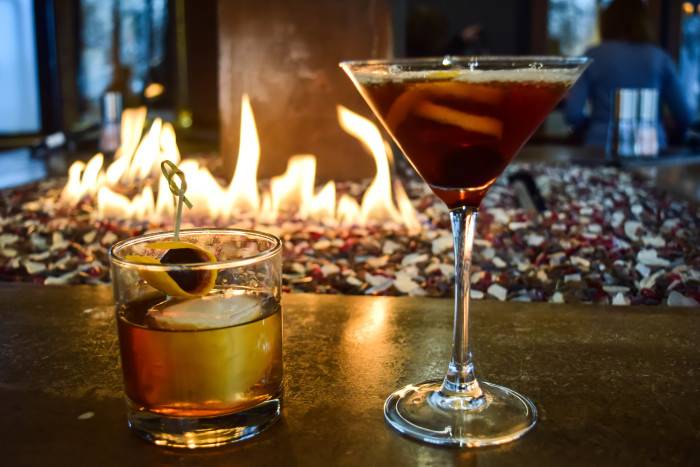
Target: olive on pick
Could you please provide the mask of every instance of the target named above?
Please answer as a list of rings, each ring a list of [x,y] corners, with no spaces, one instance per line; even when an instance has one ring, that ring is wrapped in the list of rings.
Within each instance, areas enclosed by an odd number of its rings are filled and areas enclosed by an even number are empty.
[[[148,284],[170,296],[178,297],[191,298],[202,296],[212,289],[215,284],[217,274],[216,270],[173,270],[167,271],[158,271],[140,270],[139,274]],[[210,252],[195,244],[179,241],[152,242],[148,247],[158,250],[167,250],[160,258],[138,255],[127,255],[127,260],[148,264],[158,264],[169,265],[216,262],[216,257]]]

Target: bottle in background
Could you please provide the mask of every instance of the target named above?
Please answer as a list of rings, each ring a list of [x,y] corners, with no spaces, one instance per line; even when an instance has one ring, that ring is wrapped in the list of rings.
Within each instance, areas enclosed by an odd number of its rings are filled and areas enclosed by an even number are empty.
[[[639,93],[637,89],[631,89],[621,88],[616,90],[614,98],[613,115],[611,126],[612,133],[611,144],[608,152],[613,156],[620,157],[635,157],[636,132],[638,109]]]
[[[652,88],[639,90],[639,115],[636,133],[635,146],[635,154],[639,156],[648,157],[653,157],[657,156],[659,151],[658,134],[658,91]]]
[[[122,97],[121,93],[114,91],[108,91],[103,95],[101,103],[101,129],[99,143],[99,151],[105,154],[113,154],[119,146],[120,142],[120,121],[122,109]]]

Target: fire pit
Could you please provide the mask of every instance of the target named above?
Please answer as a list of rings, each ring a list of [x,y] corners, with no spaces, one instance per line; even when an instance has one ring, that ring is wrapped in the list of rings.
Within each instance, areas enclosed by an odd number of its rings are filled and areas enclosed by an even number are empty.
[[[339,106],[338,123],[351,135],[357,138],[373,157],[376,175],[373,180],[330,182],[316,189],[314,155],[300,155],[290,158],[285,174],[257,183],[260,148],[251,105],[244,96],[242,108],[241,139],[236,170],[228,185],[209,172],[210,159],[181,159],[172,127],[156,119],[142,138],[146,109],[128,109],[123,118],[121,147],[108,167],[99,153],[85,164],[78,162],[69,169],[68,180],[52,180],[3,192],[0,201],[0,279],[7,281],[29,281],[48,285],[109,282],[107,247],[117,240],[148,231],[168,228],[173,208],[172,198],[157,168],[163,159],[179,163],[191,186],[188,195],[195,205],[184,217],[189,226],[211,225],[256,228],[278,234],[284,241],[284,282],[286,291],[375,295],[451,296],[454,268],[447,210],[419,179],[406,170],[398,178],[391,162],[391,150],[376,127],[368,120]],[[616,169],[516,164],[509,172],[526,170],[534,177],[548,208],[541,214],[523,210],[503,177],[486,198],[480,217],[471,278],[473,299],[596,303],[696,305],[700,299],[700,208],[691,202],[679,200],[655,188],[649,180]]]

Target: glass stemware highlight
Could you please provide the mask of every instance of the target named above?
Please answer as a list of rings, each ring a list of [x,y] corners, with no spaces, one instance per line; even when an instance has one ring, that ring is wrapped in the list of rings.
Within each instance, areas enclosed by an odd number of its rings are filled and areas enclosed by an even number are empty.
[[[434,444],[476,447],[504,443],[517,439],[534,427],[537,417],[536,407],[530,400],[510,389],[477,379],[470,349],[468,319],[470,285],[469,274],[476,219],[479,205],[491,186],[546,117],[589,64],[586,57],[515,57],[479,56],[384,60],[348,61],[340,64],[386,129],[420,175],[449,208],[454,240],[455,264],[455,297],[452,357],[444,378],[406,386],[390,395],[384,406],[385,418],[390,425],[403,434]]]

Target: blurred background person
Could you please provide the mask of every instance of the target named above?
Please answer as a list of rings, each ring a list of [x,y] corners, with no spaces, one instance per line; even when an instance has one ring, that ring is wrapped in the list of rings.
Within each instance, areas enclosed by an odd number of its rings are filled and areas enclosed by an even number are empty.
[[[661,106],[667,106],[673,121],[672,136],[681,140],[691,122],[692,113],[677,75],[675,64],[669,55],[655,44],[655,39],[646,3],[642,0],[614,0],[600,15],[600,32],[602,43],[586,51],[585,55],[593,58],[593,62],[569,93],[565,108],[566,120],[587,145],[606,147],[613,114],[615,91],[620,88],[652,88],[658,90]],[[660,148],[666,147],[667,136],[660,118],[657,130]],[[586,102],[590,103],[590,113],[586,113]]]

